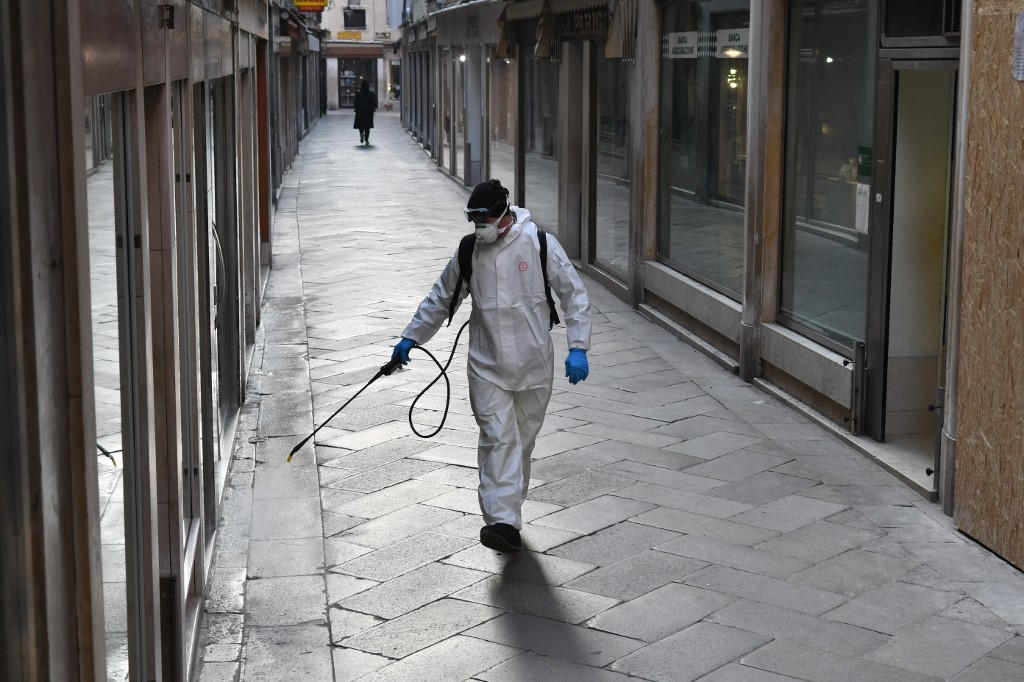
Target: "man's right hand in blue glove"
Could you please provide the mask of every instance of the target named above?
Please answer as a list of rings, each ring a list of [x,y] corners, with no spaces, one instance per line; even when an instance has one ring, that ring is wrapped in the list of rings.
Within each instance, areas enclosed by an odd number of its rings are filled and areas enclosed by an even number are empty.
[[[406,364],[410,361],[409,352],[416,344],[411,339],[403,338],[395,345],[391,360],[399,359],[402,365]]]
[[[586,379],[589,373],[589,366],[585,349],[572,348],[565,361],[566,375],[569,379],[570,383],[574,385]]]

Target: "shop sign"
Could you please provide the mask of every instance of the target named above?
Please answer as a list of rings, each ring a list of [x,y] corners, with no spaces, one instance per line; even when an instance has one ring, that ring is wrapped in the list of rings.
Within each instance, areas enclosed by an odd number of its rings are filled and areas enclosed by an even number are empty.
[[[749,29],[726,29],[716,31],[715,53],[718,58],[749,58]]]
[[[297,10],[301,12],[323,12],[329,3],[329,0],[294,0],[294,4]]]
[[[353,40],[357,41],[362,39],[362,31],[338,31],[336,38],[338,40]]]
[[[384,32],[375,32],[374,36],[377,41],[391,41],[391,31],[386,31]]]
[[[679,32],[667,34],[667,57],[671,59],[694,59],[698,58],[699,34],[698,30],[688,32]]]
[[[581,39],[604,36],[608,33],[609,17],[607,8],[601,7],[568,14],[562,14],[556,15],[556,24],[559,37],[564,40],[573,39]]]

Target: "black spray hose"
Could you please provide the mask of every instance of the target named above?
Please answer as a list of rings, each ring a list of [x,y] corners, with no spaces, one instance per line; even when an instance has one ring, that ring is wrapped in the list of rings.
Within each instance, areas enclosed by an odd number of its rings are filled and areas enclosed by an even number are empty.
[[[451,363],[461,335],[468,325],[468,320],[459,330],[454,342],[447,362],[442,366],[435,356],[424,348],[418,345],[413,346],[412,350],[419,350],[432,359],[439,369],[439,374],[416,397],[410,406],[408,419],[412,431],[421,438],[431,438],[441,431],[446,420],[449,409],[451,392],[450,382],[447,375],[447,370]],[[446,400],[444,412],[440,423],[434,431],[428,434],[423,434],[418,431],[413,423],[412,414],[419,399],[443,376],[446,383]],[[367,388],[382,376],[389,376],[402,365],[399,358],[394,358],[387,363],[354,395],[339,408],[326,420],[310,434],[295,446],[288,456],[287,461],[290,462],[295,454],[321,429],[325,426]]]
[[[419,350],[427,355],[439,369],[439,374],[416,397],[410,405],[408,418],[410,427],[414,434],[422,438],[431,438],[441,431],[448,415],[451,392],[450,382],[447,375],[447,371],[453,359],[461,335],[468,325],[468,319],[458,331],[447,362],[442,366],[435,356],[424,348],[418,345],[414,346],[412,350]],[[443,377],[446,384],[446,399],[444,412],[441,421],[435,430],[428,434],[422,434],[415,427],[412,417],[416,404],[435,383]]]

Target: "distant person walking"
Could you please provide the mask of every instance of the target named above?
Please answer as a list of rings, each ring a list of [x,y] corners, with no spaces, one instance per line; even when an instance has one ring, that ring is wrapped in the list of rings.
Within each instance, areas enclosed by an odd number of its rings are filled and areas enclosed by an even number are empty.
[[[363,79],[359,90],[354,97],[354,103],[355,119],[353,127],[360,131],[360,143],[368,146],[370,131],[374,126],[373,119],[377,104],[376,94],[370,88],[369,82]]]

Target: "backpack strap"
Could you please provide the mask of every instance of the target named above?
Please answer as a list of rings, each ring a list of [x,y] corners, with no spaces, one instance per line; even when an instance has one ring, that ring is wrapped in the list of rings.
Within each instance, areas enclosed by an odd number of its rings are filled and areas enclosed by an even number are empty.
[[[460,242],[458,252],[459,277],[450,303],[447,327],[450,326],[458,304],[464,280],[468,288],[473,268],[472,261],[476,243],[475,234],[468,234],[463,237]]]
[[[549,307],[550,315],[550,328],[552,328],[560,322],[550,288],[547,271],[547,246],[546,233],[542,230],[538,228],[537,232],[539,242],[541,267],[544,280],[545,293]]]

